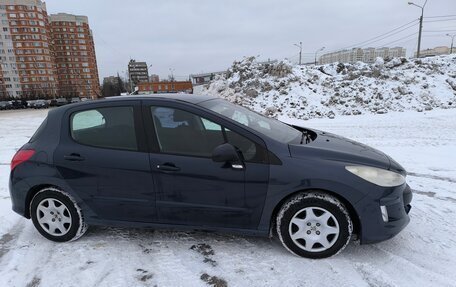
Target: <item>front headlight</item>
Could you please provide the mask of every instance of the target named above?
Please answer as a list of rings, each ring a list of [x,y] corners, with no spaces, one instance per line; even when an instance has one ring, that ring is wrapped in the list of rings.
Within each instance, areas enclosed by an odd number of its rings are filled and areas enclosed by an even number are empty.
[[[346,170],[364,179],[365,180],[377,185],[384,187],[392,187],[401,185],[405,183],[405,177],[401,174],[383,169],[365,166],[345,166]]]

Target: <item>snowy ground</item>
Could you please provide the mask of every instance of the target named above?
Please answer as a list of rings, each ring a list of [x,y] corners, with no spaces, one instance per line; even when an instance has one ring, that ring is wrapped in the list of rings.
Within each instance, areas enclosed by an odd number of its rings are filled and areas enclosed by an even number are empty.
[[[347,116],[334,119],[316,119],[300,123],[304,125],[340,134],[368,144],[385,151],[406,167],[410,174],[408,181],[415,191],[410,224],[404,231],[392,240],[378,244],[361,246],[353,242],[338,256],[323,260],[309,260],[296,257],[288,253],[276,240],[199,232],[179,232],[91,227],[85,236],[76,242],[59,244],[48,241],[38,234],[31,222],[22,218],[11,211],[8,188],[9,162],[15,151],[30,137],[45,115],[47,111],[0,112],[0,286],[204,286],[216,284],[220,286],[446,286],[455,286],[456,276],[456,193],[456,110],[436,110],[424,113],[411,112],[380,115]]]

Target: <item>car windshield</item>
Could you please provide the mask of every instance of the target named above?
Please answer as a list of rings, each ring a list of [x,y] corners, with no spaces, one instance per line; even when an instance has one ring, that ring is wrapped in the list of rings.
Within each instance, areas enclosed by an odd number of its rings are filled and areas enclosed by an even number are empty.
[[[293,141],[299,141],[302,136],[301,132],[275,119],[269,118],[252,111],[248,109],[221,99],[214,99],[216,100],[211,100],[200,103],[200,105],[219,114],[229,118],[235,121],[267,136],[277,141],[284,143],[289,143]]]

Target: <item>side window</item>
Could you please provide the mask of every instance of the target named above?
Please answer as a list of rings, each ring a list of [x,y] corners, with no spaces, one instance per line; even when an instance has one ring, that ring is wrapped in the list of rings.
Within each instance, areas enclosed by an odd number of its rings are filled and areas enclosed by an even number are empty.
[[[73,131],[77,131],[96,127],[103,127],[105,124],[105,120],[103,115],[97,110],[86,110],[88,111],[79,112],[73,115],[72,128]]]
[[[165,153],[188,155],[195,156],[210,157],[214,149],[225,142],[221,126],[213,122],[186,111],[178,109],[161,107],[151,107],[151,111],[158,140],[161,151]]]
[[[100,108],[82,111],[72,114],[70,121],[71,135],[76,142],[86,145],[105,148],[132,150],[137,150],[137,144],[134,120],[134,114],[133,107],[108,107],[106,108]]]
[[[175,154],[210,157],[215,147],[224,143],[228,142],[234,146],[242,153],[244,160],[249,162],[266,163],[268,162],[267,150],[260,145],[237,133],[225,128],[218,124],[209,120],[183,110],[171,108],[159,107],[151,107],[151,111],[158,140],[161,152]]]
[[[222,127],[221,126],[206,119],[202,118],[202,122],[206,130],[210,130],[221,131],[222,129]]]

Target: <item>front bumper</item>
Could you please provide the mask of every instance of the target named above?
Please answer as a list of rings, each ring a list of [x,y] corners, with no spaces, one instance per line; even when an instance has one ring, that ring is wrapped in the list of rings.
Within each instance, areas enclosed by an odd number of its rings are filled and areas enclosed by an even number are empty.
[[[398,234],[409,223],[410,219],[408,214],[411,208],[412,193],[410,187],[406,184],[398,187],[388,189],[382,197],[378,198],[374,198],[367,196],[355,205],[355,209],[357,209],[360,222],[360,238],[361,244],[373,243],[383,241],[391,238]],[[382,217],[381,205],[385,211],[386,209],[387,218],[384,219],[385,213]]]

